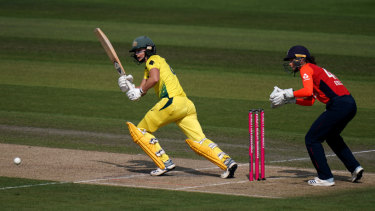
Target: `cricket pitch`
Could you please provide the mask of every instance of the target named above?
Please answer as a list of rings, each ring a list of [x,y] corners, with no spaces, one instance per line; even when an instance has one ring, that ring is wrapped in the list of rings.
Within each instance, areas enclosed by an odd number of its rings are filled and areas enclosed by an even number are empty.
[[[180,191],[199,192],[267,198],[282,198],[315,195],[328,194],[343,190],[375,187],[375,174],[365,172],[362,180],[358,183],[350,183],[351,176],[349,172],[343,171],[334,171],[336,185],[332,187],[314,187],[307,185],[307,180],[316,177],[315,169],[307,169],[266,165],[266,181],[248,181],[249,163],[240,163],[233,179],[223,179],[219,177],[223,171],[207,160],[173,159],[176,169],[162,176],[156,177],[150,176],[149,172],[156,168],[150,158],[142,154],[135,155],[90,151],[51,148],[8,144],[0,144],[0,176],[45,180],[67,183],[75,183],[105,185],[125,187],[160,189]],[[23,160],[19,166],[13,163],[13,158],[18,156]]]

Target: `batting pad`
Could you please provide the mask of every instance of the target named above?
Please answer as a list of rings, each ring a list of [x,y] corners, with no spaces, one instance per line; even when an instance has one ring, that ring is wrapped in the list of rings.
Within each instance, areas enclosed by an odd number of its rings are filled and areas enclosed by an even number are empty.
[[[223,170],[227,170],[227,167],[222,160],[224,160],[230,157],[223,152],[223,151],[218,148],[216,144],[207,139],[203,141],[199,142],[193,141],[189,139],[186,139],[186,143],[190,146],[190,148],[198,154],[204,157],[219,167]]]
[[[127,122],[127,123],[129,130],[134,142],[140,146],[143,150],[154,162],[160,169],[165,169],[165,165],[161,159],[162,154],[165,154],[164,149],[163,151],[158,143],[157,139],[153,138],[149,138],[145,137],[145,136],[140,129],[130,122]]]

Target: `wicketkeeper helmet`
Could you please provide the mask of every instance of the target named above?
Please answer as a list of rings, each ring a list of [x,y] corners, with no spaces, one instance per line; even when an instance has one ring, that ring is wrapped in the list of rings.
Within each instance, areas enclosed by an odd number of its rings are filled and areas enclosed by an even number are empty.
[[[304,59],[306,60],[304,61],[308,61],[312,60],[312,59],[308,50],[306,47],[299,45],[297,45],[292,47],[288,50],[287,55],[283,60],[288,62],[283,65],[286,72],[294,73],[294,74],[300,70],[301,66],[301,60]],[[293,69],[289,66],[289,62],[292,58],[293,59],[294,69]]]
[[[303,46],[297,45],[292,47],[288,50],[287,55],[284,59],[284,61],[289,61],[291,59],[301,57],[306,59],[311,57],[309,52],[307,48]]]

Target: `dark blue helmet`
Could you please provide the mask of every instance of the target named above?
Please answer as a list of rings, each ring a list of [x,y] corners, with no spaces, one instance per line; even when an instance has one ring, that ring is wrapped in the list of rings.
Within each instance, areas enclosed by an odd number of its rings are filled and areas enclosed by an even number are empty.
[[[306,47],[299,45],[297,45],[292,47],[288,50],[287,55],[284,59],[284,61],[288,61],[295,58],[302,57],[307,59],[311,59],[310,53]]]

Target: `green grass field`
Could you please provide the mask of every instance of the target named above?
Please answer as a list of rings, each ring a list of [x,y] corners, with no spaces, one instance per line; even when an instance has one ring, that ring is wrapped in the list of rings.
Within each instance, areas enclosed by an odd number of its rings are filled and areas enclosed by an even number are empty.
[[[286,158],[307,157],[304,147],[304,136],[311,124],[326,107],[318,101],[312,108],[290,105],[277,109],[271,109],[268,98],[274,86],[299,89],[302,85],[300,78],[285,73],[282,66],[282,59],[291,45],[300,44],[307,46],[319,64],[337,75],[357,100],[358,114],[342,134],[353,151],[374,150],[375,102],[373,95],[375,74],[375,2],[370,0],[344,1],[332,0],[305,2],[268,0],[259,2],[242,0],[234,1],[154,1],[140,2],[136,1],[72,0],[64,1],[50,0],[28,1],[23,0],[11,1],[0,0],[0,125],[85,131],[114,134],[128,134],[125,121],[138,122],[146,112],[157,100],[152,90],[140,102],[130,102],[117,86],[117,74],[92,31],[99,26],[108,36],[115,48],[127,72],[133,75],[136,82],[140,82],[144,67],[136,65],[129,56],[128,51],[134,38],[143,34],[151,37],[157,46],[158,53],[166,58],[177,74],[186,93],[194,102],[198,111],[198,116],[206,135],[217,143],[246,145],[248,138],[247,113],[249,109],[263,107],[266,113],[267,163],[281,157]],[[49,204],[35,203],[33,209],[98,209],[139,208],[135,202],[140,196],[147,198],[150,208],[167,204],[157,191],[146,191],[139,189],[104,187],[70,184],[14,190],[1,190],[0,205],[6,209],[19,209],[29,202],[47,195],[44,191],[48,191]],[[370,209],[372,205],[366,201],[375,197],[375,191],[373,187],[355,194],[349,191],[338,194],[312,198],[321,201],[317,204],[310,202],[311,198],[294,198],[283,200],[263,199],[165,191],[175,202],[165,209],[175,209],[176,204],[191,204],[186,209],[250,209],[285,210],[346,209]],[[127,153],[141,153],[139,147],[132,143],[126,144],[116,140],[76,138],[69,136],[52,136],[0,129],[0,142],[29,145]],[[184,136],[175,125],[169,125],[155,133],[159,138],[180,139],[183,143]],[[187,153],[178,145],[165,143],[171,156],[190,158],[194,153]],[[225,151],[241,162],[247,162],[246,149],[225,147]],[[375,172],[374,153],[361,157],[361,162],[368,172]],[[39,182],[20,179],[0,178],[0,186],[35,183]],[[94,199],[95,203],[81,203],[74,197],[63,193],[67,189],[75,190],[75,196],[83,200]],[[340,162],[333,162],[331,168],[336,169],[345,169]],[[304,167],[312,167],[310,161],[293,164]],[[126,192],[134,192],[134,198],[125,197]],[[202,207],[201,202],[209,203],[210,207]],[[94,192],[106,192],[99,195]]]
[[[265,199],[213,194],[195,193],[190,193],[175,191],[155,190],[135,188],[124,188],[101,186],[73,184],[68,183],[64,184],[57,184],[42,186],[35,186],[30,188],[2,190],[2,210],[13,210],[21,208],[29,210],[103,210],[196,210],[303,210],[317,210],[321,209],[340,210],[369,210],[373,205],[375,201],[372,194],[367,194],[375,191],[374,188],[368,188],[364,190],[348,191],[342,191],[332,196],[324,195],[316,197],[303,197],[284,199]],[[2,177],[0,182],[17,186],[25,184],[40,184],[41,181],[25,180]]]

